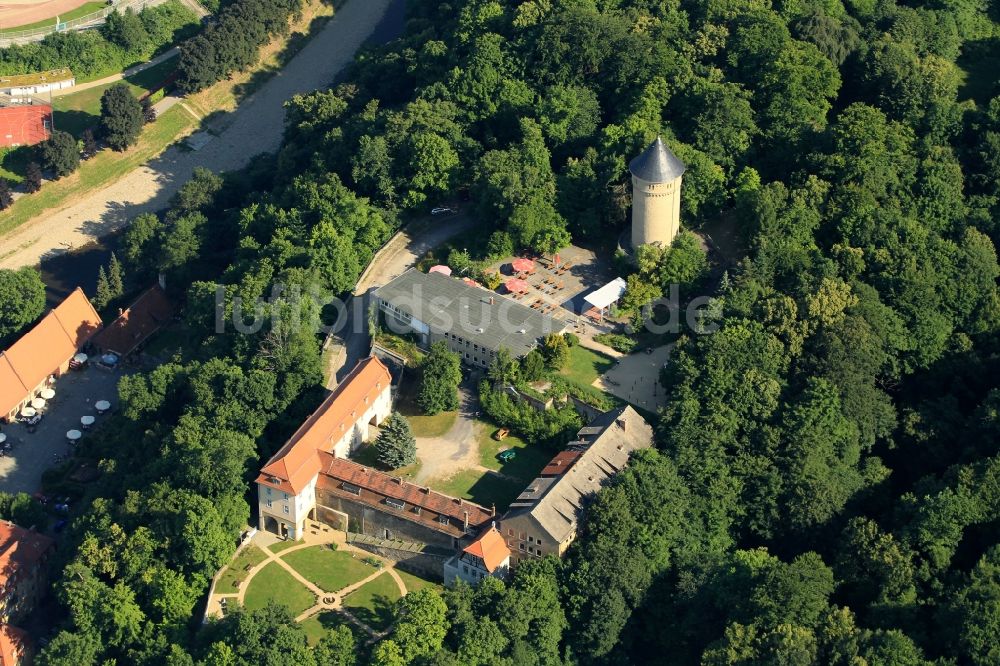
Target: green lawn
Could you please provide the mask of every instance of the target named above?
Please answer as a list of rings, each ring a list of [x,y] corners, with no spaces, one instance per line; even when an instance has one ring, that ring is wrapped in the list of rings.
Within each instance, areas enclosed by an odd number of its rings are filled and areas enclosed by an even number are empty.
[[[603,374],[614,365],[614,360],[606,356],[577,345],[570,348],[569,357],[565,367],[559,373],[568,379],[584,386],[590,386],[599,376]]]
[[[384,574],[369,582],[345,598],[343,604],[355,617],[377,630],[383,630],[388,628],[393,618],[393,606],[400,597],[398,585],[390,575]]]
[[[0,212],[0,233],[5,233],[38,216],[46,210],[65,204],[119,179],[160,152],[176,139],[182,132],[196,124],[191,115],[178,105],[168,110],[154,123],[146,126],[137,146],[124,153],[106,150],[82,164],[75,174],[52,183],[46,183],[40,192],[19,199],[7,210]]]
[[[457,411],[443,412],[430,416],[424,414],[416,402],[416,396],[418,388],[415,373],[411,372],[404,381],[400,391],[397,407],[398,412],[407,418],[415,436],[428,438],[441,436],[448,432],[454,425],[457,418]]]
[[[101,10],[106,6],[105,2],[97,1],[86,3],[77,8],[59,15],[58,17],[61,22],[66,22]],[[4,32],[16,30],[30,30],[54,26],[56,22],[56,17],[52,17],[44,20],[27,24],[17,25],[3,25]]]
[[[268,546],[267,545],[267,549],[273,553],[278,553],[294,546],[301,545],[302,542],[293,540],[288,540],[286,541],[278,541]]]
[[[317,546],[299,550],[286,555],[282,558],[306,579],[325,591],[336,592],[374,573],[375,569],[345,552],[331,550],[325,546]]]
[[[67,131],[78,137],[88,128],[97,126],[100,118],[100,100],[104,92],[113,85],[124,82],[136,97],[143,95],[163,82],[176,68],[178,61],[175,57],[165,61],[118,82],[114,82],[58,97],[53,98],[54,124],[57,129]]]
[[[277,563],[271,562],[258,572],[250,582],[245,597],[245,607],[250,610],[262,609],[271,601],[289,607],[293,616],[297,616],[301,613],[315,604],[317,600],[314,594],[300,583],[289,573]]]
[[[331,631],[340,626],[347,626],[353,633],[355,630],[353,624],[340,613],[336,611],[323,611],[308,618],[300,623],[306,634],[309,644],[314,646]]]
[[[432,481],[428,483],[430,487],[449,496],[467,499],[488,508],[492,505],[496,506],[498,514],[503,512],[509,505],[524,489],[524,485],[520,480],[506,478],[492,472],[484,473],[477,469],[468,469],[459,472],[446,479]]]
[[[249,544],[225,569],[219,579],[215,588],[216,593],[228,593],[237,592],[239,588],[237,583],[242,583],[246,578],[250,569],[266,559],[266,554],[258,548]]]
[[[488,419],[481,419],[478,441],[480,454],[480,463],[485,467],[500,472],[506,476],[514,477],[525,484],[536,478],[538,474],[554,455],[553,452],[539,445],[530,445],[517,436],[510,435],[502,441],[498,441],[492,436],[499,427]],[[513,448],[516,452],[515,459],[507,463],[501,462],[497,457],[500,451]]]
[[[38,158],[35,155],[35,150],[33,146],[20,146],[15,148],[4,148],[0,149],[0,176],[12,183],[19,183],[23,181],[26,167],[29,162]]]
[[[422,577],[397,569],[396,572],[400,577],[404,583],[408,592],[413,592],[428,587],[436,591],[441,592],[444,588],[440,582],[432,581]]]

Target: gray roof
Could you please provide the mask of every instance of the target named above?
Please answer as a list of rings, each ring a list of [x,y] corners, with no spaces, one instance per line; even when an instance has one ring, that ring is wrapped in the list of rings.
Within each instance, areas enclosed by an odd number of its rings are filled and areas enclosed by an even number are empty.
[[[654,142],[642,153],[630,162],[629,169],[634,176],[648,182],[655,183],[663,183],[675,180],[685,172],[686,166],[666,145],[658,135]]]
[[[612,477],[625,467],[632,452],[653,445],[653,428],[629,405],[619,410],[614,410],[601,415],[589,426],[580,431],[580,440],[586,439],[591,443],[568,471],[558,477],[535,479],[523,493],[513,502],[504,518],[529,513],[549,537],[558,543],[563,543],[576,528],[578,514],[586,498],[595,493]],[[601,432],[595,436],[594,427],[601,427]]]
[[[539,339],[550,333],[559,333],[566,327],[565,323],[484,288],[468,285],[460,279],[436,273],[424,273],[412,268],[373,292],[376,298],[395,306],[412,317],[426,324],[436,334],[452,333],[488,349],[497,350],[503,347],[518,357],[536,347]]]

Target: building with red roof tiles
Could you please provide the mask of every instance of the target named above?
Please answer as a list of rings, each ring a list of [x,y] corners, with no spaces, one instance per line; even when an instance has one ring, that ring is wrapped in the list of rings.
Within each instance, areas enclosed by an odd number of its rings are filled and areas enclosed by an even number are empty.
[[[175,307],[166,294],[157,284],[146,291],[127,309],[121,312],[119,316],[94,337],[93,343],[101,353],[112,353],[122,357],[127,357],[133,354],[153,335],[172,318],[175,312]]]
[[[38,599],[45,593],[47,561],[54,547],[54,540],[35,531],[23,528],[8,521],[0,521],[0,624],[18,620],[31,611]]]
[[[66,372],[74,355],[89,342],[101,327],[101,319],[81,289],[78,288],[8,349],[0,353],[0,419],[9,421],[42,390],[48,386],[50,377],[57,377]]]
[[[30,666],[32,656],[30,636],[26,631],[7,624],[0,624],[0,666]]]
[[[444,583],[450,587],[458,580],[462,580],[472,585],[476,584],[486,577],[505,578],[510,569],[511,553],[502,536],[495,526],[491,525],[481,536],[444,564]]]
[[[361,361],[268,462],[257,479],[259,528],[292,539],[299,539],[303,534],[305,519],[316,519],[316,487],[324,461],[323,453],[344,458],[370,438],[370,426],[379,426],[391,413],[391,376],[387,367],[374,356]]]

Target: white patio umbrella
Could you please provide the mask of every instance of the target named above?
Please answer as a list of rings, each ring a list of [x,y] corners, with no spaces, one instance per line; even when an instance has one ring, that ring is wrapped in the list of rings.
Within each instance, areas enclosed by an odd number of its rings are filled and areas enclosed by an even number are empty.
[[[95,403],[95,408],[99,413],[103,413],[110,409],[111,406],[109,401],[105,400],[100,400]]]
[[[7,435],[2,433],[0,433],[0,444],[1,444],[5,443],[7,439]]]
[[[54,389],[46,388],[39,393],[40,397],[46,400],[50,400],[54,398],[56,393]]]
[[[35,408],[28,406],[30,407],[24,407],[21,411],[21,415],[26,418],[30,418],[36,416],[37,412]]]
[[[31,405],[34,409],[39,410],[43,409],[46,404],[46,400],[41,397],[36,397],[31,401]]]
[[[76,354],[73,359],[76,363],[85,363],[88,359],[88,355],[82,352]]]
[[[66,436],[69,441],[72,442],[78,441],[82,437],[82,433],[78,430],[74,429],[70,429],[72,430],[67,431]]]
[[[80,420],[83,427],[86,428],[94,424],[95,422],[95,417],[91,415],[82,416]]]

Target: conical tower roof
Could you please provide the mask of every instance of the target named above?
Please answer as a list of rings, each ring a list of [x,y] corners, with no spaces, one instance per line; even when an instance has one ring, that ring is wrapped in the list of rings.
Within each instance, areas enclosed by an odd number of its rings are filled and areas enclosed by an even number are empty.
[[[685,165],[666,145],[658,135],[654,142],[642,153],[630,162],[629,169],[634,176],[645,181],[653,183],[661,183],[673,181],[682,175],[686,169]]]

